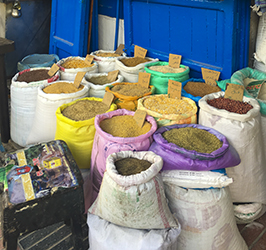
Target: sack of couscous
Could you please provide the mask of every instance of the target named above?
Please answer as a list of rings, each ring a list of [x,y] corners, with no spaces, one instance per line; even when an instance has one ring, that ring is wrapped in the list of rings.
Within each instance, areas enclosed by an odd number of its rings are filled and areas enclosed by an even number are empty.
[[[184,124],[197,123],[197,107],[194,101],[190,99],[182,96],[180,100],[176,99],[170,98],[166,95],[162,94],[159,95],[146,96],[138,100],[138,105],[137,109],[146,111],[148,115],[154,117],[159,127],[162,126],[166,126],[174,124]]]

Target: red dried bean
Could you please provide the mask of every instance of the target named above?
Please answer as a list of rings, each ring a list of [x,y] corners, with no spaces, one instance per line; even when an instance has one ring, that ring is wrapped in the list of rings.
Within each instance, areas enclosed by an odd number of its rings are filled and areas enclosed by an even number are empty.
[[[224,109],[230,112],[241,114],[245,114],[250,110],[254,107],[253,106],[246,102],[239,101],[221,97],[213,99],[207,101],[208,104],[218,109]]]

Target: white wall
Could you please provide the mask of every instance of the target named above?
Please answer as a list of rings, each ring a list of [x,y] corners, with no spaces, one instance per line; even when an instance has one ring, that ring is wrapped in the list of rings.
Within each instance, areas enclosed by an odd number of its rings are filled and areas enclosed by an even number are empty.
[[[5,34],[6,18],[6,4],[2,3],[0,3],[0,37],[4,37],[5,39]]]
[[[115,37],[116,23],[116,18],[113,18],[108,16],[102,15],[98,15],[98,46],[99,50],[114,50]],[[125,20],[121,19],[119,21],[119,25],[118,42],[117,46],[122,43],[122,44],[126,43],[124,41],[124,21]]]

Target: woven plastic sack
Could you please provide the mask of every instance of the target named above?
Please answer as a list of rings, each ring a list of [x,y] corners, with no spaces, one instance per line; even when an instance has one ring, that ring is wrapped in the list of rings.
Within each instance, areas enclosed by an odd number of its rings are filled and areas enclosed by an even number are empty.
[[[43,69],[50,70],[50,68],[45,67],[36,68],[26,69],[22,71],[17,73],[12,79],[10,88],[11,104],[11,115],[10,130],[11,138],[14,142],[23,147],[27,146],[26,142],[29,135],[34,122],[35,113],[38,91],[38,87],[43,84],[50,83],[58,80],[60,76],[58,71],[54,76],[47,80],[37,81],[28,83],[22,82],[17,81],[18,76],[26,72]]]
[[[186,124],[197,123],[197,107],[194,101],[189,98],[183,97],[181,97],[181,100],[191,105],[191,110],[187,111],[186,113],[180,114],[162,114],[158,112],[150,110],[143,105],[144,101],[149,98],[164,97],[168,96],[166,95],[154,95],[150,96],[146,96],[139,99],[137,109],[145,111],[148,115],[153,116],[156,121],[159,127],[163,126],[167,126],[175,124]]]
[[[177,239],[181,232],[181,228],[159,229],[146,230],[144,229],[137,229],[122,227],[109,222],[97,216],[92,214],[88,214],[87,222],[89,229],[88,237],[90,246],[89,250],[116,250],[120,249],[135,250],[145,250],[149,249],[156,250],[177,250]]]
[[[126,109],[131,111],[135,111],[137,108],[138,104],[138,100],[143,97],[146,96],[152,95],[154,92],[154,86],[150,86],[150,92],[140,96],[129,96],[123,95],[117,92],[112,91],[112,88],[117,85],[138,85],[138,83],[120,82],[122,83],[115,83],[111,85],[110,85],[105,88],[106,92],[111,92],[115,97],[114,102],[117,106],[118,108],[122,109]]]
[[[62,140],[66,142],[79,168],[83,169],[90,168],[91,154],[92,148],[95,132],[95,128],[94,123],[95,117],[87,120],[80,121],[76,121],[65,117],[62,113],[64,109],[74,104],[79,101],[83,100],[96,101],[100,102],[103,100],[100,98],[89,97],[85,98],[79,99],[61,106],[56,110],[56,127],[55,140]],[[112,104],[107,112],[112,111],[116,109],[116,105]]]
[[[183,68],[186,70],[184,72],[176,73],[164,73],[153,70],[148,67],[155,66],[164,66],[169,64],[168,62],[156,61],[158,62],[154,62],[146,64],[144,68],[144,71],[151,74],[150,81],[150,85],[153,85],[155,88],[155,94],[167,94],[168,92],[168,83],[169,79],[180,82],[182,82],[188,79],[189,79],[189,74],[190,70],[189,67],[181,64],[179,68]]]
[[[116,81],[109,83],[101,85],[98,85],[91,82],[90,79],[94,77],[106,76],[109,74],[107,73],[86,73],[85,76],[85,81],[82,82],[89,85],[89,95],[90,97],[94,97],[103,98],[105,93],[105,88],[109,85],[116,83],[122,82],[124,78],[119,73]]]
[[[159,59],[155,59],[147,57],[146,58],[150,60],[150,61],[143,63],[141,63],[133,67],[129,67],[125,65],[120,61],[122,59],[117,59],[115,62],[115,70],[119,70],[120,74],[124,77],[124,81],[126,82],[130,82],[134,83],[138,82],[138,78],[139,74],[144,66],[149,63],[159,61]],[[132,58],[130,57],[124,57],[127,58]]]
[[[34,121],[31,131],[27,139],[27,145],[30,145],[38,143],[43,142],[54,140],[56,131],[56,112],[57,108],[66,103],[68,103],[81,98],[88,97],[88,93],[89,89],[87,85],[81,84],[85,87],[81,90],[73,93],[65,93],[57,94],[45,93],[42,89],[50,84],[46,84],[42,85],[38,88],[38,93],[36,105],[36,109]],[[60,82],[74,83],[65,80]]]
[[[195,249],[199,250],[214,249],[224,250],[228,249],[248,250],[248,248],[238,229],[234,215],[234,211],[229,189],[228,187],[218,189],[205,189],[201,190],[187,189],[179,186],[172,183],[164,182],[165,191],[169,204],[170,209],[177,217],[181,225],[182,230],[177,240],[177,250],[190,250]]]
[[[160,128],[155,132],[153,136],[154,140],[149,149],[149,150],[162,157],[164,161],[163,170],[174,170],[178,169],[182,170],[207,171],[232,167],[237,165],[241,162],[238,154],[234,148],[230,145],[227,139],[224,135],[213,129],[203,126],[196,124],[184,124],[182,125],[177,125],[165,126]],[[166,131],[176,128],[175,129],[183,128],[186,127],[192,127],[205,130],[214,135],[223,143],[222,147],[216,150],[209,154],[205,153],[201,153],[191,150],[187,150],[178,146],[174,143],[170,143],[161,135]]]
[[[60,78],[61,80],[74,81],[76,76],[78,72],[85,72],[94,73],[98,73],[98,63],[95,61],[92,62],[93,65],[91,67],[77,68],[66,68],[62,67],[63,63],[64,63],[68,60],[77,59],[85,61],[85,59],[84,57],[74,56],[69,56],[71,57],[64,58],[57,62],[57,64],[60,68],[59,73],[60,71]]]
[[[136,151],[146,151],[148,150],[153,139],[152,138],[153,133],[157,130],[157,126],[156,122],[152,116],[146,116],[146,121],[151,123],[151,127],[150,131],[145,134],[141,135],[137,137],[130,137],[126,138],[122,137],[115,137],[103,131],[100,126],[100,122],[105,119],[111,118],[115,116],[129,115],[134,116],[135,112],[124,109],[118,109],[95,117],[95,127],[96,131],[93,144],[91,160],[91,173],[93,188],[93,198],[92,202],[95,200],[100,188],[101,183],[104,172],[106,169],[106,159],[110,154],[122,151],[129,151],[127,150]]]
[[[163,229],[175,227],[178,227],[178,223],[170,211],[165,196],[162,178],[159,172],[162,168],[163,162],[162,158],[152,152],[146,151],[137,152],[127,151],[122,151],[108,156],[106,162],[106,170],[104,174],[100,190],[97,198],[89,210],[90,213],[97,215],[106,220],[114,224],[130,228],[141,229]],[[126,176],[120,174],[116,171],[115,161],[125,158],[134,158],[147,161],[151,163],[151,166],[146,170],[140,173]]]
[[[208,104],[207,100],[225,96],[223,91],[204,96],[199,102],[200,111],[199,112],[199,124],[215,129],[224,135],[228,141],[237,151],[241,160],[240,164],[234,167],[226,169],[226,171],[229,177],[233,178],[234,182],[230,186],[233,202],[237,202],[241,203],[252,202],[266,203],[266,191],[265,187],[266,183],[265,153],[262,135],[261,124],[260,106],[254,98],[243,97],[243,102],[247,102],[253,106],[253,108],[245,114],[238,114],[222,109],[218,109]]]
[[[179,186],[181,186],[185,188],[220,188],[225,187],[233,183],[233,179],[228,177],[225,173],[225,169],[224,171],[201,171],[179,170],[165,170],[161,172],[163,179],[164,183],[166,180],[166,182],[173,183]]]
[[[121,59],[127,56],[125,52],[120,56],[116,57],[109,56],[111,57],[105,57],[98,55],[101,53],[114,53],[115,51],[98,50],[93,52],[92,52],[89,54],[94,56],[94,62],[95,60],[98,64],[98,72],[100,73],[104,73],[109,72],[115,70],[115,62],[117,59]]]

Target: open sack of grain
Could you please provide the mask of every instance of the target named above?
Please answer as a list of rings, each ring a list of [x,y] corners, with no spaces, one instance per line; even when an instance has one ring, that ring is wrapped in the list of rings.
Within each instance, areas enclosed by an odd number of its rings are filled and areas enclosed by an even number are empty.
[[[60,76],[58,71],[54,76],[48,76],[49,67],[43,67],[37,68],[26,69],[22,71],[17,73],[12,79],[10,88],[11,104],[11,115],[10,130],[11,138],[14,142],[23,147],[27,146],[27,139],[31,131],[34,122],[35,114],[38,92],[38,87],[43,84],[47,84],[58,80]]]

